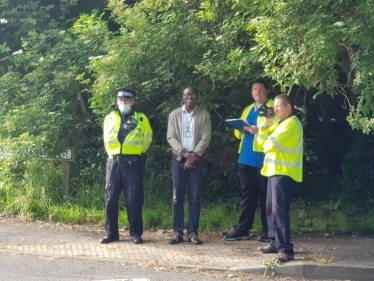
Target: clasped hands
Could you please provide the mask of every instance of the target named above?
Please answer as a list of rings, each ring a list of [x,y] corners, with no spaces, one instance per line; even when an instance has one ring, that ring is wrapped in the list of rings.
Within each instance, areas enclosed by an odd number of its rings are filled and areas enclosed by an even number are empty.
[[[195,168],[194,163],[200,159],[198,158],[202,155],[194,152],[187,152],[183,155],[187,160],[184,165],[184,170],[192,169]]]

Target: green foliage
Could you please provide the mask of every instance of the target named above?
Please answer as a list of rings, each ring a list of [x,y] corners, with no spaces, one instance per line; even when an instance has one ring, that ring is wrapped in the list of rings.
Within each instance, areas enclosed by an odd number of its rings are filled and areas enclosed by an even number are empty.
[[[352,128],[361,130],[365,133],[369,133],[373,128],[373,105],[372,101],[373,93],[372,62],[374,57],[370,50],[374,43],[373,34],[373,6],[371,0],[361,1],[358,5],[353,1],[290,1],[286,3],[274,0],[275,1],[259,1],[250,6],[260,11],[260,15],[252,19],[248,27],[255,35],[255,41],[259,44],[256,48],[259,60],[264,64],[266,75],[277,81],[284,88],[291,88],[296,85],[309,89],[314,88],[320,93],[326,93],[333,96],[340,95],[344,96],[351,111],[348,120]],[[250,3],[244,2],[243,8]]]
[[[48,211],[49,216],[47,217],[51,221],[69,223],[75,223],[79,224],[88,223],[96,223],[102,225],[104,224],[104,219],[105,217],[104,210],[90,209],[83,208],[75,205],[65,204],[61,206],[51,206]]]
[[[219,205],[209,207],[207,208],[203,208],[201,213],[200,226],[202,230],[209,231],[225,230],[230,231],[233,229],[233,222],[236,222],[238,220],[237,216],[238,214],[237,209],[228,208],[228,206],[224,204],[217,204]]]
[[[2,212],[8,214],[18,214],[34,218],[34,217],[47,219],[48,209],[52,204],[54,204],[61,202],[62,195],[61,180],[61,174],[56,173],[56,163],[47,162],[39,160],[31,160],[26,162],[20,161],[12,161],[12,166],[7,168],[5,165],[7,161],[3,161],[1,172],[1,176],[4,180],[2,188],[2,193],[4,204],[2,207]],[[9,178],[16,174],[24,176],[13,177],[10,181]]]
[[[0,160],[0,208],[3,213],[75,222],[102,221],[104,205],[105,163],[101,126],[103,117],[115,106],[115,88],[125,86],[137,89],[136,109],[145,113],[150,119],[154,133],[145,175],[146,208],[143,216],[147,225],[169,227],[171,220],[170,207],[172,195],[170,172],[170,150],[165,139],[168,113],[181,105],[181,91],[190,84],[200,89],[198,103],[211,113],[213,130],[211,146],[205,156],[207,163],[204,185],[202,229],[231,228],[238,212],[239,192],[237,173],[237,141],[223,119],[239,117],[244,107],[251,103],[251,84],[256,78],[266,77],[271,98],[285,90],[294,98],[305,133],[304,181],[295,192],[295,198],[319,206],[328,205],[329,211],[322,211],[325,220],[319,221],[300,211],[293,229],[299,232],[315,230],[345,232],[355,228],[370,231],[370,223],[361,214],[372,212],[374,195],[371,189],[373,178],[373,77],[373,1],[307,1],[291,0],[286,3],[274,0],[246,1],[218,0],[213,1],[149,0],[138,1],[70,0],[11,1],[3,0],[0,5],[0,119],[3,125],[0,129],[0,153],[13,154]],[[70,167],[70,193],[62,201],[61,163],[31,160],[43,156],[54,158],[68,146],[74,146],[77,152],[76,161]],[[127,225],[126,214],[122,211],[121,223]],[[255,232],[261,228],[256,219]],[[299,210],[307,208],[306,202]]]
[[[3,33],[8,34],[8,28],[17,28],[22,36],[22,50],[4,56],[0,58],[8,67],[7,73],[0,77],[0,82],[2,86],[0,90],[0,102],[4,105],[0,111],[0,118],[4,124],[0,131],[1,143],[3,147],[23,157],[54,156],[62,152],[68,146],[74,146],[78,148],[85,143],[85,138],[92,129],[98,129],[88,108],[88,97],[82,92],[88,87],[79,83],[74,79],[84,71],[90,57],[99,54],[101,50],[101,42],[106,38],[104,34],[88,39],[74,35],[69,29],[65,16],[76,5],[78,1],[61,1],[61,6],[55,5],[44,6],[42,2],[27,2],[26,6],[19,5],[14,6],[7,5],[2,15],[9,21]],[[23,27],[8,19],[11,14],[16,14],[18,18],[28,17],[36,22],[33,29],[24,30]],[[53,11],[58,13],[60,7],[60,16],[51,21],[49,13]],[[49,21],[47,25],[43,20]]]
[[[266,262],[264,262],[264,264],[266,267],[265,271],[263,276],[265,277],[267,274],[269,270],[272,277],[273,276],[275,275],[275,267],[282,264],[278,258],[274,261]]]
[[[171,200],[169,200],[170,202],[165,202],[165,199],[164,201],[156,203],[157,204],[147,204],[147,207],[144,208],[143,213],[143,222],[147,227],[152,228],[171,229],[172,227],[171,205]],[[127,220],[125,224],[128,224]]]
[[[238,179],[237,170],[233,170],[232,168],[222,167],[217,166],[219,165],[208,165],[206,169],[206,175],[204,178],[204,183],[203,198],[204,202],[210,202],[225,203],[232,200],[232,198],[239,199],[240,197],[240,187]]]
[[[369,220],[372,215],[373,209],[366,209],[365,212],[360,211],[361,205],[355,205],[345,204],[345,198],[340,198],[335,201],[331,201],[327,203],[318,203],[314,205],[298,202],[294,204],[290,212],[291,216],[291,229],[292,233],[304,234],[305,233],[314,233],[330,235],[348,233],[353,233],[368,234],[373,233],[374,228],[374,224]]]

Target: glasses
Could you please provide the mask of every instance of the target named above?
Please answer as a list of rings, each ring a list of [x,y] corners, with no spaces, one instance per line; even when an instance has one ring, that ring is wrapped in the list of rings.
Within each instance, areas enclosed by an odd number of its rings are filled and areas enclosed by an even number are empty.
[[[183,97],[190,97],[194,98],[198,95],[194,94],[183,94]]]

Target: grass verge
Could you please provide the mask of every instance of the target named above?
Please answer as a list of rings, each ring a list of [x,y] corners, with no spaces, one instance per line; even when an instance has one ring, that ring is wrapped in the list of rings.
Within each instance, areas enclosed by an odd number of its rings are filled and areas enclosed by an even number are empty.
[[[15,215],[37,219],[47,220],[65,223],[96,223],[104,226],[105,214],[104,191],[101,186],[89,188],[80,188],[71,198],[54,196],[58,200],[50,198],[44,188],[32,188],[25,186],[21,188],[5,188],[3,185],[0,189],[0,214],[11,216]],[[328,204],[324,206],[312,206],[305,204],[293,204],[291,212],[291,230],[293,234],[317,233],[326,234],[352,233],[365,234],[374,234],[374,222],[371,218],[374,214],[374,210],[367,210],[363,213],[348,214],[341,210],[327,208]],[[201,212],[200,231],[208,231],[231,232],[236,224],[238,219],[240,210],[239,199],[235,201],[204,204]],[[172,194],[169,188],[156,193],[145,190],[146,199],[143,209],[143,220],[145,228],[151,228],[172,229],[172,213],[171,208]],[[121,197],[119,223],[120,227],[128,226],[125,204]],[[252,230],[253,234],[260,234],[261,226],[259,212],[257,212]],[[185,222],[187,226],[188,203],[185,207]]]

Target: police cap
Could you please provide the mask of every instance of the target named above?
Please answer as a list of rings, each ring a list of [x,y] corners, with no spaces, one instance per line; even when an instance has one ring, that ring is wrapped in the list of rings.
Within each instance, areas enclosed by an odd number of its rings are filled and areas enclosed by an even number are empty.
[[[117,88],[116,90],[117,94],[117,98],[135,98],[136,94],[136,92],[134,90],[126,88]]]

